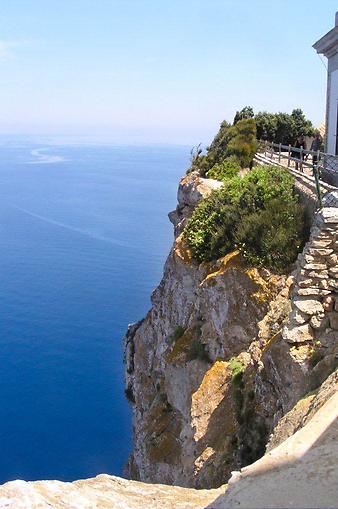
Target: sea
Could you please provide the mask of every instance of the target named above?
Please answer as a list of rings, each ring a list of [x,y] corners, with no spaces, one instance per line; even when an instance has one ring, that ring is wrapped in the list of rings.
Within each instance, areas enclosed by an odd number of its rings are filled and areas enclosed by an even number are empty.
[[[142,318],[150,307],[150,294],[162,277],[164,262],[173,239],[173,230],[166,213],[175,208],[178,180],[189,164],[189,146],[119,146],[108,144],[9,139],[0,141],[0,459],[0,482],[16,479],[56,479],[68,481],[107,473],[121,476],[131,448],[131,411],[124,394],[123,337],[129,324]]]

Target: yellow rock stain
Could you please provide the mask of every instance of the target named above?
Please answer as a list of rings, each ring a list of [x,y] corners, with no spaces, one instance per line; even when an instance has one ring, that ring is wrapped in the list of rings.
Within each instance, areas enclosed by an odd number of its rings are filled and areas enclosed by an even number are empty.
[[[229,269],[233,267],[238,267],[242,264],[242,259],[239,251],[236,250],[232,252],[217,260],[216,265],[215,263],[211,264],[211,263],[204,265],[209,273],[203,280],[200,284],[201,287],[205,282],[209,281],[214,278],[225,273]]]

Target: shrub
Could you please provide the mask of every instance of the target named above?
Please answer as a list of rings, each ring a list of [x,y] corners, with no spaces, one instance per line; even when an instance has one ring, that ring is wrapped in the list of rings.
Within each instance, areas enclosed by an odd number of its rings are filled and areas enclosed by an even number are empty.
[[[216,164],[220,163],[226,158],[226,151],[230,137],[231,124],[225,121],[223,121],[217,134],[209,147],[207,147],[207,153],[202,155],[200,145],[196,148],[192,150],[191,167],[188,171],[198,170],[202,176],[205,176],[210,169]]]
[[[215,164],[207,173],[207,177],[210,178],[222,181],[226,181],[232,178],[239,173],[241,168],[238,160],[234,155],[225,159],[220,163]]]
[[[238,158],[241,167],[248,167],[251,163],[258,147],[256,136],[256,124],[254,118],[245,118],[238,121],[229,131],[229,135],[230,139],[227,146],[226,153],[227,156],[234,155]]]
[[[235,240],[247,260],[254,265],[262,265],[273,269],[279,272],[286,268],[294,262],[301,247],[303,242],[303,235],[302,231],[303,219],[303,208],[294,201],[286,202],[279,198],[267,202],[268,208],[255,212],[244,217],[241,222],[236,231]]]
[[[233,383],[238,385],[242,379],[243,378],[243,374],[245,369],[243,363],[240,361],[235,357],[232,357],[229,362],[229,366],[232,372],[232,379]]]
[[[243,193],[248,191],[249,189],[253,190],[255,198],[255,208],[257,209],[264,208],[269,201],[275,198],[280,198],[286,202],[291,198],[293,202],[293,190],[294,182],[293,178],[289,172],[283,168],[275,166],[269,165],[267,166],[255,167],[252,171],[247,174],[243,180]]]
[[[281,271],[289,266],[295,259],[304,239],[304,220],[302,209],[297,203],[293,193],[293,179],[287,171],[279,167],[267,166],[255,168],[241,179],[238,175],[225,182],[224,188],[213,192],[209,198],[200,202],[196,208],[185,229],[183,235],[192,251],[193,257],[199,262],[210,261],[225,255],[236,248],[240,248],[245,257],[251,262]]]
[[[237,207],[230,203],[224,189],[213,192],[209,198],[200,202],[189,221],[184,231],[184,236],[192,250],[193,256],[198,262],[209,261],[224,255],[232,249],[233,245],[232,230],[233,232],[233,225],[237,223],[239,214]]]

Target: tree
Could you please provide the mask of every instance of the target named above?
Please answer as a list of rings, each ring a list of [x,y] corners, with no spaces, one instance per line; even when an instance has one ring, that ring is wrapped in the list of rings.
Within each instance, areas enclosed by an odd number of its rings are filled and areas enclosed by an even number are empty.
[[[294,123],[291,115],[281,112],[276,114],[276,120],[277,124],[275,138],[273,141],[277,143],[281,143],[285,145],[294,144],[295,140],[295,134]]]
[[[277,121],[276,114],[267,112],[259,112],[255,117],[257,132],[257,139],[267,140],[271,142],[275,140],[276,136],[277,126]]]
[[[311,121],[307,119],[301,109],[294,109],[291,114],[283,112],[275,113],[259,112],[255,117],[257,128],[257,138],[287,145],[290,144],[294,144],[296,139],[300,136],[311,136],[315,132]]]
[[[252,107],[250,106],[246,106],[239,111],[236,111],[236,115],[235,115],[233,123],[234,125],[240,120],[244,119],[253,118],[254,116],[254,112]]]
[[[315,130],[310,120],[306,119],[305,115],[301,109],[294,109],[291,114],[294,126],[294,137],[295,139],[301,135],[306,136],[310,136],[314,135]]]

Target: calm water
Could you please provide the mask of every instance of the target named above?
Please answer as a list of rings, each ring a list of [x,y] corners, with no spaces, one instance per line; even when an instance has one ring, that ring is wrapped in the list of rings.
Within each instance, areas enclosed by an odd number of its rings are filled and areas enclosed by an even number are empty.
[[[69,480],[91,476],[104,472],[120,475],[130,450],[131,421],[129,408],[123,393],[122,337],[128,324],[142,317],[149,307],[149,295],[161,276],[164,261],[172,241],[172,228],[165,214],[175,206],[178,179],[188,164],[188,148],[34,146],[22,144],[0,147],[0,342],[0,445],[1,449],[0,482],[15,478],[30,479],[54,478]]]

